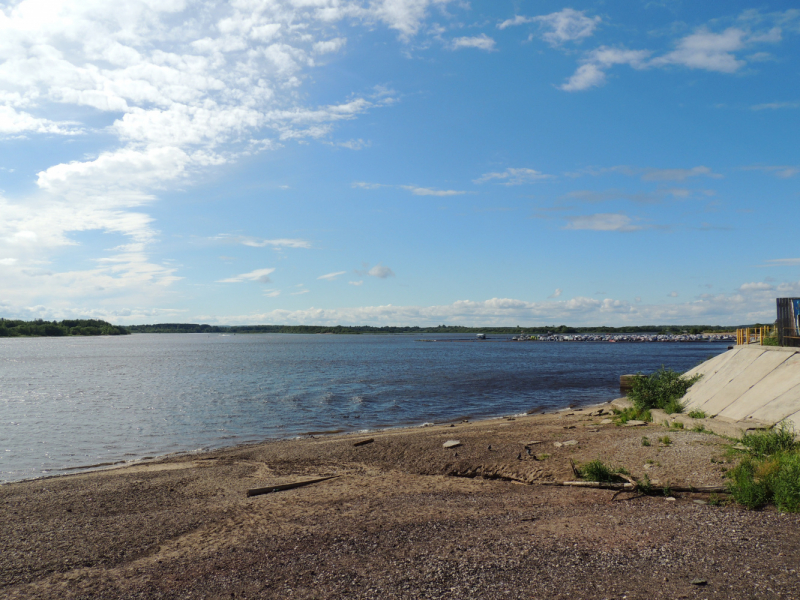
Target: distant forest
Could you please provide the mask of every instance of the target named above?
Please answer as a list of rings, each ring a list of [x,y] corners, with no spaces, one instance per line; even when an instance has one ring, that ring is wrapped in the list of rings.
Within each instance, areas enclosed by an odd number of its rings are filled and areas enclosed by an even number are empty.
[[[343,326],[277,325],[219,326],[205,324],[169,323],[123,326],[116,326],[101,320],[87,319],[55,321],[50,322],[41,320],[29,321],[0,319],[0,337],[77,336],[122,335],[133,333],[232,333],[245,334],[268,333],[303,334],[435,334],[452,333],[475,334],[524,334],[528,335],[597,333],[602,334],[635,334],[640,333],[675,334],[688,333],[695,334],[731,331],[739,327],[758,327],[762,324],[732,326],[682,325],[660,326],[656,325],[611,327],[570,327],[565,325],[533,327],[472,327],[440,325],[436,327],[400,326]]]
[[[238,333],[242,334],[259,333],[320,334],[427,334],[433,333],[496,334],[516,334],[539,335],[551,333],[561,334],[590,333],[610,334],[635,333],[679,334],[685,332],[697,334],[706,332],[710,333],[734,330],[737,326],[681,325],[659,326],[655,325],[615,327],[570,327],[565,325],[533,327],[472,327],[440,325],[436,327],[401,326],[386,326],[382,327],[366,326],[255,325],[245,326],[214,326],[206,324],[193,324],[165,323],[164,324],[136,325],[125,327],[132,333]]]
[[[121,335],[128,335],[129,331],[125,327],[115,326],[103,320],[86,319],[55,321],[46,321],[42,320],[28,321],[4,319],[0,318],[0,337],[45,337],[78,336]]]

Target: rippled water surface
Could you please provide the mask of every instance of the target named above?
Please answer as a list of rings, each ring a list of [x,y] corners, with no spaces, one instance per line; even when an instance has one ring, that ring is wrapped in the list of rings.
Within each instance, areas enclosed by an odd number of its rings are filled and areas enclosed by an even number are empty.
[[[467,417],[477,418],[606,401],[618,396],[619,374],[651,371],[662,365],[682,371],[727,348],[722,343],[643,343],[639,344],[507,342],[499,338],[479,342],[456,335],[434,336],[443,342],[420,343],[421,336],[388,336],[145,334],[121,337],[0,339],[0,480],[6,481],[59,473],[76,467],[235,444],[322,431],[371,429]]]

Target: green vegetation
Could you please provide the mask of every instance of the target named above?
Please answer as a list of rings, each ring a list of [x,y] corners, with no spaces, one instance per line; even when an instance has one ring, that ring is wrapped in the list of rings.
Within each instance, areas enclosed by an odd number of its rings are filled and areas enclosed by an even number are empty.
[[[762,341],[762,345],[767,346],[778,346],[779,342],[777,336],[773,337],[764,337]]]
[[[619,474],[629,474],[625,469],[609,467],[597,459],[575,467],[576,472],[582,480],[607,483],[615,483],[627,481],[619,476]]]
[[[741,444],[747,448],[747,454],[738,465],[726,474],[731,479],[727,486],[735,501],[750,509],[757,509],[771,502],[782,512],[800,512],[800,445],[796,442],[793,428],[783,422],[771,430],[743,436]]]
[[[644,436],[643,436],[641,441],[641,445],[647,447],[651,446],[651,443],[648,437]]]
[[[667,446],[671,445],[672,441],[669,437],[670,436],[664,436],[660,438],[659,437],[659,442],[666,446]]]
[[[702,419],[707,418],[707,414],[704,411],[700,410],[693,410],[688,413],[689,417],[693,419]]]
[[[614,420],[617,425],[623,425],[632,420],[639,420],[647,422],[652,422],[652,416],[649,410],[640,410],[634,407],[621,410],[617,409],[613,409],[615,416]]]
[[[649,409],[661,409],[670,414],[683,411],[681,400],[689,388],[700,379],[700,374],[686,380],[676,371],[662,367],[657,371],[648,376],[642,375],[634,379],[631,390],[628,394],[628,398],[633,402],[635,408],[641,411]]]
[[[125,328],[113,325],[105,321],[92,319],[64,320],[59,322],[55,321],[50,322],[41,320],[28,321],[4,319],[0,318],[0,337],[46,337],[79,336],[120,335],[125,335],[129,333]]]

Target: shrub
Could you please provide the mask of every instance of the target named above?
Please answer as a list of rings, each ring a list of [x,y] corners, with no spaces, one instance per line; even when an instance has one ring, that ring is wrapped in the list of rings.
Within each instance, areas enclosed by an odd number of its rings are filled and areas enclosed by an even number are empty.
[[[626,480],[616,475],[625,469],[615,469],[606,465],[598,459],[597,459],[576,467],[576,469],[581,479],[589,481],[613,483],[611,482],[621,482]]]
[[[683,378],[679,372],[661,367],[659,370],[648,376],[641,375],[634,379],[631,390],[628,395],[636,408],[640,410],[651,409],[661,409],[670,414],[682,411],[684,407],[680,401],[690,387],[700,379],[700,374],[688,379]]]
[[[707,418],[707,414],[704,411],[695,409],[689,412],[688,415],[690,418],[697,419],[702,419]]]
[[[647,422],[652,422],[652,416],[649,410],[641,410],[633,407],[622,410],[615,410],[615,419],[618,424],[623,425],[631,420],[641,420]]]
[[[668,435],[667,437],[666,435],[658,439],[663,444],[668,446],[669,445],[673,442],[671,440]]]
[[[728,488],[734,500],[750,509],[756,509],[772,501],[779,510],[787,512],[800,512],[800,448],[795,440],[794,430],[783,421],[774,429],[743,436],[741,443],[746,446],[749,454],[733,469],[727,475],[731,480],[728,484]]]
[[[793,428],[785,422],[781,422],[775,428],[768,430],[755,432],[744,436],[740,442],[747,447],[749,452],[756,455],[770,455],[779,452],[786,451],[790,451],[796,448],[795,435]]]
[[[642,438],[641,443],[642,446],[650,446],[651,444],[651,443],[648,437],[646,437],[646,436]]]

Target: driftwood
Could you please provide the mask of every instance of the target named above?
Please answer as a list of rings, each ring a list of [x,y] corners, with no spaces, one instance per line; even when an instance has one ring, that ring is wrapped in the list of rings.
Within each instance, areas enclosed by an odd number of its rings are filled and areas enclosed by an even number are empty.
[[[583,481],[543,482],[539,484],[541,485],[594,488],[628,491],[635,491],[639,489],[639,484],[628,478],[624,477],[630,481],[626,483],[615,483]],[[668,489],[673,492],[700,493],[727,493],[728,489],[724,486],[681,486],[669,485],[659,486],[653,485],[653,489]]]
[[[374,442],[374,438],[369,438],[367,439],[358,441],[352,444],[355,447],[366,445],[371,443]]]
[[[255,488],[247,490],[247,497],[255,496],[274,492],[287,490],[301,487],[321,482],[335,478],[340,476],[336,475],[326,477],[303,481],[260,488]]]

